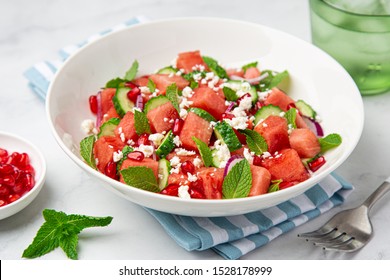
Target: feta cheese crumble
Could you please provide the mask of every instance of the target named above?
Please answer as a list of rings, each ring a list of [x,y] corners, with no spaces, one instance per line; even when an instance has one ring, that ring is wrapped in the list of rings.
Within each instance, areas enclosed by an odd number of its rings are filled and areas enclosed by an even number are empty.
[[[81,127],[84,133],[88,135],[93,134],[97,134],[97,130],[95,126],[95,122],[94,121],[90,119],[85,119],[87,120],[83,120],[81,124]]]
[[[123,157],[123,155],[122,151],[118,150],[116,153],[114,150],[113,157],[113,161],[116,162],[120,161]]]
[[[218,162],[220,162],[219,166],[217,167],[222,168],[223,168],[226,166],[227,162],[231,156],[230,153],[229,149],[226,144],[221,144],[221,142],[220,140],[216,140],[214,144],[214,150],[216,150],[215,154],[214,155],[216,158]]]
[[[148,157],[152,156],[154,151],[154,147],[150,145],[146,145],[142,144],[137,148],[135,148],[135,150],[143,152],[144,156],[147,157]]]
[[[164,135],[160,133],[156,133],[154,134],[150,134],[148,138],[148,140],[152,141],[155,146],[159,146],[164,138]]]
[[[191,197],[189,193],[189,186],[187,185],[183,185],[178,188],[178,197],[179,197],[183,199],[191,199]]]

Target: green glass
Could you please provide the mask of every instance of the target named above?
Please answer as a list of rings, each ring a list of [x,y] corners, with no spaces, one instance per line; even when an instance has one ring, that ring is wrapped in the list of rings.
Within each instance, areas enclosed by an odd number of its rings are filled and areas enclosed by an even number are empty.
[[[390,15],[371,15],[359,14],[345,11],[326,2],[326,0],[309,0],[311,10],[312,42],[335,58],[349,73],[352,77],[363,95],[368,95],[382,93],[390,90]]]

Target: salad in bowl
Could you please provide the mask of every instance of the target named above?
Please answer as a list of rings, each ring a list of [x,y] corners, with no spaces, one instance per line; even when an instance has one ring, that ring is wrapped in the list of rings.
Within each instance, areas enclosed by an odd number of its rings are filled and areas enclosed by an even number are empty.
[[[230,199],[257,196],[290,188],[308,179],[326,163],[326,152],[340,145],[343,139],[336,133],[324,135],[320,118],[313,107],[302,99],[295,100],[277,86],[288,77],[288,71],[278,72],[261,68],[261,61],[255,61],[234,68],[224,67],[214,58],[202,54],[199,50],[180,52],[172,63],[150,74],[138,75],[139,62],[135,60],[128,71],[121,77],[113,78],[87,100],[89,107],[95,118],[83,120],[82,125],[87,135],[80,143],[80,153],[86,164],[108,177],[134,188],[184,199]]]

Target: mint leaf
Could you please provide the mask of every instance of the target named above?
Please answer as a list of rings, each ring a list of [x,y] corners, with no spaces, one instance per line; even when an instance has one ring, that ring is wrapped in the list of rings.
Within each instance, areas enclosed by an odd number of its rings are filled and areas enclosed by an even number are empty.
[[[220,78],[225,79],[223,78],[228,78],[228,76],[224,68],[220,66],[216,60],[210,57],[204,56],[202,57],[204,61],[210,69],[211,70]]]
[[[257,60],[256,62],[252,62],[245,65],[241,67],[244,72],[245,73],[247,69],[253,67],[257,67],[258,63]]]
[[[176,83],[174,83],[170,85],[166,88],[166,96],[170,101],[177,111],[180,112],[178,96],[178,89],[176,85]]]
[[[335,133],[327,135],[323,138],[320,138],[318,139],[321,147],[321,153],[324,153],[329,150],[338,146],[342,143],[342,139],[340,135],[336,133]]]
[[[95,160],[93,153],[93,148],[95,140],[95,136],[93,135],[86,137],[80,141],[80,154],[86,163],[93,168],[96,169],[96,165]]]
[[[256,155],[260,155],[268,150],[268,146],[266,140],[257,132],[253,130],[247,129],[243,130],[240,130],[241,133],[245,134],[246,138],[246,142],[250,151],[255,153]]]
[[[156,178],[152,169],[147,167],[141,166],[135,166],[133,167],[129,167],[120,171],[126,184],[130,185],[130,186],[148,191],[154,192],[158,192],[161,190],[159,190]]]
[[[235,101],[239,98],[238,97],[235,91],[229,87],[225,86],[224,86],[222,90],[223,90],[224,95],[227,101]]]
[[[111,80],[106,83],[105,88],[117,88],[121,86],[121,84],[125,82],[125,80],[121,78],[117,77],[118,78],[115,78]]]
[[[296,123],[296,116],[297,112],[295,108],[290,108],[285,114],[284,116],[287,120],[288,124],[291,125],[292,128],[295,129],[297,128]]]
[[[45,221],[38,231],[31,244],[24,251],[22,257],[27,258],[36,258],[48,253],[60,246],[69,258],[73,259],[77,259],[78,234],[84,229],[90,227],[101,227],[106,226],[111,223],[113,217],[94,217],[74,214],[68,215],[63,212],[59,212],[49,209],[44,209],[43,214]]]
[[[203,162],[206,168],[207,167],[212,166],[212,153],[208,145],[201,140],[194,136],[193,135],[192,139],[195,143],[196,144],[200,154]]]
[[[284,180],[280,179],[278,180],[273,180],[272,179],[271,184],[268,189],[268,193],[275,192],[279,190],[280,186],[280,183]]]
[[[156,89],[156,86],[154,82],[149,77],[148,81],[147,86],[149,89],[152,94]]]
[[[224,179],[222,189],[223,199],[237,198],[242,198],[248,196],[252,185],[252,176],[249,163],[245,158],[234,165],[228,173]]]
[[[132,65],[128,71],[126,72],[124,80],[125,79],[127,81],[132,81],[136,77],[138,70],[139,65],[137,60],[133,60],[135,61],[132,64]]]
[[[282,72],[278,73],[275,72],[270,70],[263,70],[262,73],[263,74],[267,73],[269,75],[268,76],[260,81],[259,87],[262,91],[270,89],[277,86],[278,84],[282,82],[282,80],[288,77],[289,75],[290,74],[286,70]]]
[[[134,124],[137,135],[140,135],[144,133],[151,133],[150,125],[147,116],[146,118],[146,114],[138,110],[134,110]]]

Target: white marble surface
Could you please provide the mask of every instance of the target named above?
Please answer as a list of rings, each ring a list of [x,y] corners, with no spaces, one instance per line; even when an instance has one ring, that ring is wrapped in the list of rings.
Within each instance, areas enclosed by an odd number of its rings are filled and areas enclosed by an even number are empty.
[[[164,0],[103,1],[49,0],[0,0],[0,82],[3,89],[0,93],[0,130],[15,133],[30,140],[40,148],[46,158],[48,165],[47,180],[43,190],[35,201],[21,212],[0,222],[0,259],[20,259],[24,249],[29,245],[43,221],[41,213],[43,209],[50,208],[67,212],[99,216],[113,216],[114,220],[108,228],[83,231],[80,235],[79,259],[221,259],[211,250],[203,252],[187,252],[176,244],[150,215],[138,206],[116,196],[100,187],[69,159],[57,145],[49,130],[43,102],[31,93],[21,73],[30,66],[40,60],[56,58],[56,51],[65,45],[78,42],[90,35],[124,21],[135,15],[144,15],[152,19],[188,16],[205,16],[234,18],[263,24],[292,34],[310,42],[310,35],[308,1],[304,0],[289,1],[277,0],[272,1],[258,0],[223,1],[200,0],[194,1]],[[355,185],[356,190],[341,208],[347,208],[357,205],[390,174],[390,109],[390,93],[364,98],[365,116],[365,126],[361,140],[353,153],[337,172]],[[243,257],[245,259],[390,259],[390,244],[388,240],[390,225],[390,196],[386,196],[373,208],[372,219],[375,235],[371,242],[362,250],[356,253],[347,254],[327,253],[296,238],[298,232],[314,229],[340,208],[334,210],[275,240],[270,244]],[[67,259],[63,252],[58,249],[40,259]]]

